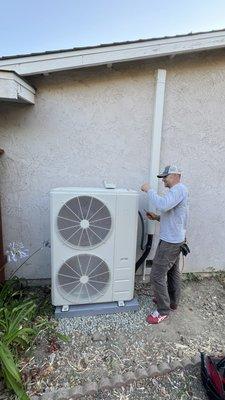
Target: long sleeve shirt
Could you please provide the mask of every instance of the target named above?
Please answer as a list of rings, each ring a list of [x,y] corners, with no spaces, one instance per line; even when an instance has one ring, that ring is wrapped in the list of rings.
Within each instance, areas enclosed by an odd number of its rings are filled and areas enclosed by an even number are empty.
[[[188,212],[188,191],[186,186],[182,183],[178,183],[168,190],[167,194],[164,196],[159,196],[152,188],[148,192],[148,196],[151,203],[161,212],[160,219],[160,234],[159,236],[161,240],[171,243],[180,243],[185,240]]]

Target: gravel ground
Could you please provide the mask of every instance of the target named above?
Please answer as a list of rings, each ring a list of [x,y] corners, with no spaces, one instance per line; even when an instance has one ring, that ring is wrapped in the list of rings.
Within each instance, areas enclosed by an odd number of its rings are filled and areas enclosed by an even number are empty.
[[[43,337],[31,354],[23,360],[21,364],[26,381],[27,388],[30,394],[37,394],[47,390],[55,390],[61,387],[68,387],[93,381],[99,381],[102,376],[109,376],[115,373],[123,373],[129,371],[133,371],[139,367],[146,367],[149,363],[154,362],[179,360],[185,357],[190,357],[196,354],[199,350],[220,355],[225,353],[224,335],[225,327],[225,290],[222,284],[213,277],[199,281],[184,281],[181,304],[176,312],[171,313],[171,317],[160,325],[154,326],[149,325],[145,322],[146,316],[153,305],[151,301],[151,294],[149,285],[137,285],[136,292],[140,305],[140,311],[121,314],[77,318],[60,320],[58,328],[60,332],[68,334],[69,342],[60,344],[60,348],[49,347],[47,340]],[[147,397],[148,389],[137,387],[127,398],[135,399],[135,394],[145,390]],[[178,381],[182,375],[174,373]],[[154,390],[158,387],[156,383]]]
[[[201,382],[200,371],[200,366],[196,366],[194,367],[189,367],[183,370],[176,371],[159,378],[142,380],[125,388],[122,388],[111,391],[104,391],[95,396],[86,396],[82,398],[85,400],[159,400],[163,399],[174,400],[208,400]],[[0,396],[0,400],[15,400],[15,397],[6,392]]]
[[[93,397],[94,396],[88,396],[84,397],[84,400],[158,400],[162,399],[175,400],[208,400],[201,383],[200,372],[200,366],[196,367],[190,367],[184,370],[179,370],[157,379],[151,379],[139,381],[137,384],[124,388],[110,392],[105,392]]]

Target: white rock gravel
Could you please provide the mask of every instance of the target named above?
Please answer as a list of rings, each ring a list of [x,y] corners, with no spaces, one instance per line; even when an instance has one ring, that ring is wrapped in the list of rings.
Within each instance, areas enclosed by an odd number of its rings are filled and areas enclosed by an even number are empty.
[[[134,371],[139,368],[146,367],[153,362],[170,362],[185,357],[189,358],[193,356],[200,350],[210,353],[219,354],[225,354],[224,334],[225,330],[225,289],[214,277],[197,282],[193,281],[184,283],[181,303],[178,310],[174,312],[168,320],[156,326],[151,326],[146,323],[146,316],[153,305],[151,301],[149,285],[138,285],[137,294],[140,304],[140,311],[120,314],[76,318],[59,320],[58,330],[69,336],[69,342],[61,344],[61,348],[52,355],[48,353],[47,342],[44,337],[40,344],[35,348],[26,368],[28,374],[38,368],[38,373],[31,374],[27,382],[28,392],[34,394],[63,387],[65,388],[94,381],[98,382],[102,377]]]

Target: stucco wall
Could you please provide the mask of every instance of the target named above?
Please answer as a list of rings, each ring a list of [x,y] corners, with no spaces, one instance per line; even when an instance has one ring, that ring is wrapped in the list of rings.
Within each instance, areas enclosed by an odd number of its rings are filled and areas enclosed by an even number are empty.
[[[12,241],[21,241],[32,251],[39,247],[41,241],[49,238],[49,192],[51,188],[62,186],[101,186],[103,179],[113,180],[120,187],[139,188],[142,182],[148,179],[148,172],[154,93],[154,70],[159,67],[167,69],[167,75],[161,157],[161,165],[172,163],[178,164],[184,172],[183,179],[190,189],[190,216],[188,236],[192,252],[187,261],[186,270],[193,271],[201,271],[211,267],[218,269],[225,269],[225,251],[222,246],[225,241],[225,181],[223,167],[225,156],[224,136],[225,116],[224,110],[225,100],[225,57],[221,51],[216,53],[199,55],[116,66],[112,70],[102,67],[90,70],[64,72],[30,79],[37,89],[36,102],[35,106],[0,103],[0,147],[4,149],[6,154],[0,159],[2,212],[5,246]],[[32,259],[31,263],[21,270],[21,275],[31,278],[45,278],[50,276],[50,259],[49,250],[47,249]],[[143,208],[145,196],[141,194],[140,207]],[[7,271],[16,266],[10,264]]]

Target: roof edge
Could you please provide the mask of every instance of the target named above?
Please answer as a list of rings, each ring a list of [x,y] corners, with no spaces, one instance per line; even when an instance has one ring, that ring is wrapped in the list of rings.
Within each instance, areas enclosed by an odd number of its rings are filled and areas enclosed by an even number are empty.
[[[214,31],[173,36],[168,37],[116,43],[73,49],[31,54],[22,56],[0,58],[0,69],[9,70],[16,72],[21,76],[32,75],[55,72],[64,70],[88,67],[92,67],[102,65],[132,61],[181,54],[210,50],[217,49],[225,47],[225,29]]]
[[[208,31],[195,32],[191,32],[186,34],[181,34],[169,36],[163,36],[151,38],[134,40],[130,41],[115,42],[109,43],[105,43],[96,45],[88,46],[80,46],[72,48],[67,48],[63,49],[53,50],[41,52],[28,53],[15,55],[6,56],[2,56],[0,57],[0,61],[3,60],[8,60],[16,58],[20,58],[27,57],[44,55],[61,53],[65,53],[67,52],[85,50],[102,48],[112,46],[117,46],[129,44],[140,43],[148,42],[157,40],[166,39],[180,38],[211,33],[217,33],[224,32],[225,34],[225,28],[221,29]]]

